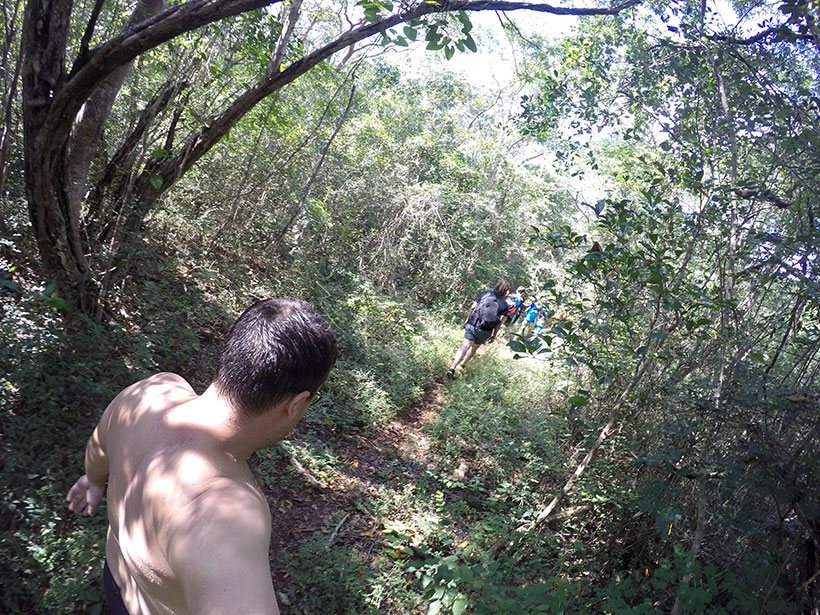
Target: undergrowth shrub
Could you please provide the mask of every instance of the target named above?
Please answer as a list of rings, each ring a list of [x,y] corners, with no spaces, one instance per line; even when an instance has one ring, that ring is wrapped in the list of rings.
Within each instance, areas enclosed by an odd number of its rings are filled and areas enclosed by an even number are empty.
[[[94,329],[69,337],[63,329],[59,312],[62,304],[52,285],[36,283],[15,293],[0,295],[0,340],[0,371],[3,375],[0,388],[1,454],[0,493],[3,497],[0,512],[0,591],[3,611],[11,613],[44,612],[64,612],[82,608],[92,610],[100,603],[101,538],[104,534],[102,516],[75,527],[65,507],[65,490],[81,471],[82,450],[85,443],[84,427],[100,408],[108,389],[101,382],[101,368],[92,357],[109,342]]]
[[[325,541],[320,537],[304,543],[297,552],[286,557],[290,577],[292,581],[291,600],[298,600],[304,612],[325,613],[378,613],[378,605],[369,604],[369,587],[373,581],[373,575],[363,554],[344,548],[326,549]]]
[[[350,429],[369,430],[394,417],[400,411],[422,395],[426,386],[444,372],[457,344],[453,330],[437,324],[411,305],[403,304],[382,296],[364,282],[338,302],[320,307],[331,322],[339,343],[339,359],[323,389],[324,399],[306,418],[306,424],[318,428],[323,425],[343,433]]]

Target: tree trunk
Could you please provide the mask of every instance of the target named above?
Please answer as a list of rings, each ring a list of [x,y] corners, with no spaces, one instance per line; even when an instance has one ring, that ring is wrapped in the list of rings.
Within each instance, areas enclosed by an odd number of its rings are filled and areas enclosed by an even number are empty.
[[[15,2],[10,8],[5,1],[2,6],[2,16],[4,21],[3,32],[2,54],[0,58],[0,66],[8,67],[13,62],[14,69],[10,72],[3,71],[2,96],[0,100],[0,108],[2,112],[2,124],[0,124],[0,198],[4,193],[10,162],[11,145],[17,132],[17,121],[13,112],[17,102],[17,95],[22,65],[22,55],[18,48],[21,2]],[[7,228],[4,220],[0,217],[0,234],[7,234]]]
[[[90,51],[82,50],[70,75],[66,70],[66,54],[73,4],[72,0],[41,0],[26,4],[21,50],[25,57],[23,75],[24,163],[29,214],[44,274],[58,284],[66,302],[69,316],[76,311],[95,316],[98,306],[98,283],[90,267],[80,232],[80,203],[85,190],[87,171],[114,98],[125,76],[128,64],[142,52],[180,34],[219,19],[271,3],[260,0],[237,0],[220,3],[194,1],[166,10],[154,18],[143,19],[147,11],[159,9],[158,0],[145,0],[139,3],[125,31],[99,48]],[[90,97],[89,114],[78,123],[72,140],[75,118]],[[95,19],[92,15],[83,45],[90,39]]]
[[[63,290],[70,308],[83,310],[89,307],[89,269],[80,243],[78,219],[72,220],[67,193],[61,176],[63,169],[58,157],[42,157],[43,143],[51,136],[43,130],[53,104],[55,94],[65,81],[64,61],[72,4],[71,0],[43,0],[27,3],[21,50],[25,57],[23,76],[24,161],[29,214],[45,274],[55,280]],[[58,149],[65,150],[65,143]]]
[[[90,166],[94,157],[115,100],[130,70],[132,61],[117,68],[101,83],[85,103],[77,116],[77,120],[70,139],[66,178],[69,202],[73,217],[79,220],[81,204],[88,187],[87,183]],[[165,7],[165,0],[140,0],[123,29],[123,33],[127,33],[143,20],[157,13]]]

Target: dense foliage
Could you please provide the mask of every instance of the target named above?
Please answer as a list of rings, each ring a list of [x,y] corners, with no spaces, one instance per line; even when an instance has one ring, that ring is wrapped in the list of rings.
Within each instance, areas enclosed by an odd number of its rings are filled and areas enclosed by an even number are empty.
[[[389,2],[291,3],[185,31],[139,55],[120,77],[100,133],[85,153],[78,144],[84,117],[70,130],[81,183],[49,188],[66,215],[85,281],[77,287],[49,254],[30,157],[33,108],[23,105],[23,82],[31,89],[23,1],[1,0],[5,19],[0,38],[0,495],[0,609],[4,612],[103,612],[100,571],[105,520],[72,518],[64,508],[64,491],[80,471],[84,441],[108,401],[124,386],[157,370],[176,371],[201,391],[210,380],[221,337],[237,313],[256,297],[291,294],[311,301],[329,318],[340,341],[341,355],[322,400],[288,441],[251,462],[277,515],[296,524],[274,538],[273,571],[284,612],[419,612],[798,613],[818,608],[820,517],[818,252],[820,177],[820,43],[816,7],[808,1],[650,2],[580,19],[574,32],[560,39],[530,32],[508,12],[502,19],[519,71],[521,106],[512,114],[496,93],[440,68],[452,56],[492,45],[464,13],[431,2],[419,16]],[[508,327],[506,347],[490,346],[452,383],[441,378],[460,340],[459,321],[474,294],[501,276],[527,286],[544,310],[544,328]],[[116,39],[133,9],[158,10],[144,1],[110,4],[87,30],[91,6],[80,7],[70,21],[63,52],[79,72],[96,44]],[[339,38],[372,26],[372,33],[255,102],[204,148],[232,104]],[[431,53],[429,71],[411,75],[390,53],[423,41]]]

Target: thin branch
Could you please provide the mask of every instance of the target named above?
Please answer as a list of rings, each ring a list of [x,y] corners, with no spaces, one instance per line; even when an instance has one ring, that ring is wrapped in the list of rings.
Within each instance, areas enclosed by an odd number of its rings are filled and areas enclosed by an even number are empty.
[[[268,77],[279,72],[283,58],[299,17],[301,8],[302,0],[292,0],[292,3],[283,20],[282,31],[273,54],[266,73]]]
[[[702,486],[697,502],[697,519],[695,532],[690,550],[690,557],[686,567],[691,569],[697,559],[703,539],[705,528],[705,524],[706,504]],[[680,591],[679,591],[671,611],[671,615],[680,615],[682,608],[680,600]],[[680,585],[681,588],[689,584],[694,574],[691,571],[686,573],[681,580]]]
[[[96,0],[87,24],[82,38],[78,55],[78,62],[84,62],[88,55],[90,42],[92,37],[101,11],[106,0]]]
[[[429,12],[479,11],[487,10],[505,12],[519,10],[525,10],[560,15],[591,16],[600,15],[616,15],[623,11],[641,4],[643,0],[630,0],[608,8],[561,7],[543,3],[514,2],[490,0],[466,1],[445,3],[441,9],[432,4],[434,10]]]
[[[329,551],[340,529],[345,522],[350,516],[351,513],[348,512],[337,525],[333,531],[327,542],[325,546],[325,551]]]
[[[278,234],[269,242],[268,249],[283,239],[295,221],[299,214],[304,208],[310,196],[313,186],[313,184],[321,169],[328,153],[335,139],[348,117],[353,105],[356,89],[355,80],[351,87],[347,104],[335,127],[335,128],[322,150],[319,158],[311,174],[305,184],[302,195],[298,204],[293,210],[289,219]]]
[[[102,204],[109,189],[113,183],[123,172],[126,162],[129,160],[153,121],[187,85],[186,83],[165,83],[142,111],[135,127],[125,139],[103,170],[89,194],[87,199],[88,207],[84,224],[85,228],[100,215]]]
[[[324,488],[321,482],[311,475],[309,471],[305,468],[285,446],[281,445],[278,448],[295,470],[313,486],[322,489]]]
[[[779,25],[767,28],[748,38],[738,38],[726,35],[703,35],[708,40],[722,42],[726,42],[733,45],[744,46],[750,46],[762,41],[773,35],[777,35],[782,40],[787,41],[802,40],[813,41],[812,35],[805,35],[797,33],[790,29],[784,24]]]

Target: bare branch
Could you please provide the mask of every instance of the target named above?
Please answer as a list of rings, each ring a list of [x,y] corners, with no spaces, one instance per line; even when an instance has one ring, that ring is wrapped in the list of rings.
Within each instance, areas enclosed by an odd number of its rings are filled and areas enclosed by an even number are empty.
[[[712,41],[726,42],[733,45],[746,46],[753,45],[764,40],[773,35],[782,40],[789,41],[802,40],[813,41],[812,35],[805,35],[797,33],[792,30],[785,25],[780,25],[767,28],[748,38],[738,38],[726,35],[705,35],[705,38]]]
[[[513,2],[490,0],[467,1],[446,3],[442,9],[430,12],[481,11],[487,10],[509,12],[507,11],[525,10],[560,15],[589,16],[602,15],[616,15],[628,9],[641,4],[643,0],[631,0],[609,7],[566,7],[556,6],[544,3]]]
[[[267,77],[279,72],[283,58],[294,29],[299,17],[301,8],[302,0],[292,0],[292,3],[288,11],[282,11],[286,14],[282,22],[282,30],[274,52],[266,72]]]
[[[84,33],[82,38],[78,55],[78,61],[82,62],[88,56],[90,42],[94,32],[98,19],[106,0],[95,0],[95,4],[93,8]]]
[[[122,174],[127,162],[132,156],[135,149],[157,115],[163,111],[173,99],[185,88],[187,84],[169,82],[164,85],[147,105],[141,114],[136,125],[132,131],[126,138],[103,170],[87,198],[88,210],[84,224],[86,226],[93,222],[99,221],[102,205],[110,188],[117,179]]]

